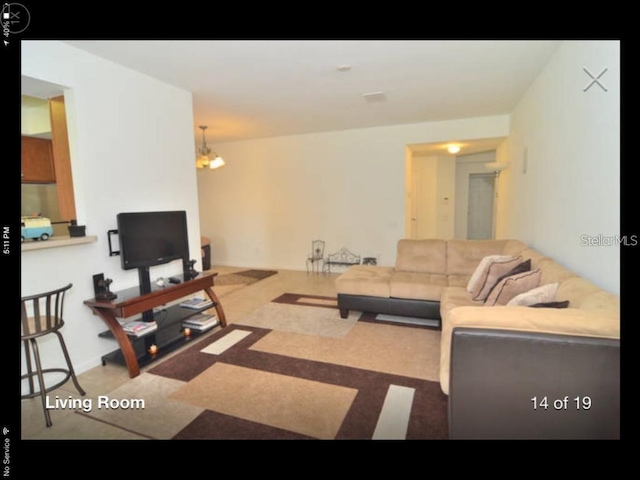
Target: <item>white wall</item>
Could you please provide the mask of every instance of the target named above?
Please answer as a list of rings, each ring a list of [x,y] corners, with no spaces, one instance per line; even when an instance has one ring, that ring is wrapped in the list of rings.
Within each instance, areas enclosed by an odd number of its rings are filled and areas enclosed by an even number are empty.
[[[97,334],[107,328],[82,302],[93,297],[92,275],[100,273],[114,280],[111,286],[113,291],[138,285],[137,271],[122,271],[119,257],[108,256],[107,230],[116,228],[116,214],[123,211],[164,210],[186,210],[188,215],[191,257],[200,260],[199,217],[194,161],[192,94],[56,41],[22,41],[22,75],[69,87],[65,94],[75,195],[78,214],[78,224],[86,225],[87,235],[97,235],[98,242],[84,245],[25,252],[21,256],[21,290],[24,295],[50,290],[70,282],[74,284],[66,299],[64,332],[75,368],[80,372],[99,364],[102,355],[117,348],[116,342],[98,338]],[[49,363],[62,359],[54,342],[44,342],[40,350]],[[152,278],[183,272],[179,262],[152,269]]]
[[[583,235],[613,237],[625,233],[620,231],[620,46],[618,41],[565,41],[559,48],[514,110],[511,121],[511,132],[504,149],[500,148],[499,159],[510,161],[511,167],[501,173],[499,236],[519,238],[599,286],[617,294],[620,288],[620,252],[618,246],[584,246]],[[592,80],[582,68],[587,68],[594,77],[607,70],[599,79],[607,91],[596,84],[583,91]],[[523,154],[526,149],[528,153],[527,173],[523,173]]]
[[[201,233],[212,240],[212,264],[304,270],[312,239],[324,239],[329,254],[346,247],[356,254],[377,257],[380,265],[394,265],[397,240],[405,236],[405,180],[406,148],[408,144],[438,142],[461,138],[469,139],[508,136],[508,116],[491,117],[352,130],[216,144],[216,151],[225,158],[227,165],[219,170],[198,170]]]

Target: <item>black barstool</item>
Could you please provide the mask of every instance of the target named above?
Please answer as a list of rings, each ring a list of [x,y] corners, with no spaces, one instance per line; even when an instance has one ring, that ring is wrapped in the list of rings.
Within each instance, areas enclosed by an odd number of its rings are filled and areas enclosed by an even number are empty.
[[[21,379],[28,379],[29,393],[22,395],[22,399],[41,396],[47,428],[52,425],[50,414],[46,405],[46,394],[51,391],[61,386],[71,377],[75,386],[81,395],[85,395],[85,392],[78,383],[62,334],[59,330],[64,326],[63,315],[63,309],[65,292],[71,288],[73,284],[68,284],[67,286],[47,292],[21,298],[21,339],[24,344],[28,374],[21,375]],[[43,369],[38,348],[37,339],[50,334],[54,334],[58,337],[68,368],[51,368]],[[47,387],[44,380],[44,373],[62,373],[66,376],[54,385]],[[32,367],[30,344],[33,351],[33,357],[35,361],[35,372]],[[36,391],[33,379],[34,375],[38,380],[38,388]]]

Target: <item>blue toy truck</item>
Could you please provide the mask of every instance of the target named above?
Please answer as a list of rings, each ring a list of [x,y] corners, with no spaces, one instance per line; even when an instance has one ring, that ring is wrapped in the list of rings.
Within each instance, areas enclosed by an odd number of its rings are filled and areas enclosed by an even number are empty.
[[[21,242],[25,242],[25,239],[42,240],[48,240],[53,234],[53,229],[49,218],[38,216],[21,216]]]

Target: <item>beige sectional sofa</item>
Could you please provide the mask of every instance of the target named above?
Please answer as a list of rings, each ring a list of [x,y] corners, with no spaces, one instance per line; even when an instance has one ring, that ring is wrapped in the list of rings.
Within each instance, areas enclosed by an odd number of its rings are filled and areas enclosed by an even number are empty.
[[[613,346],[607,362],[619,359],[620,321],[620,300],[618,296],[605,291],[566,268],[560,262],[546,256],[518,240],[479,240],[401,239],[397,246],[397,258],[393,267],[375,266],[353,266],[336,279],[340,313],[343,318],[352,310],[440,319],[441,325],[440,380],[442,391],[451,397],[454,383],[463,391],[471,384],[478,384],[477,376],[488,375],[483,381],[486,386],[499,376],[512,378],[513,385],[498,384],[484,401],[500,401],[509,397],[504,391],[515,396],[532,396],[517,400],[526,411],[533,396],[544,396],[554,392],[563,396],[595,394],[595,392],[557,391],[563,381],[566,389],[602,389],[602,385],[578,386],[571,381],[540,379],[553,370],[564,371],[567,342],[585,343],[581,339],[595,339],[594,349]],[[478,292],[479,280],[475,280],[475,290],[471,288],[470,281],[483,259],[491,256],[495,259],[513,259],[511,266],[527,262],[529,270],[499,282],[501,293],[496,297],[497,288],[488,289],[491,305]],[[539,380],[529,382],[531,387],[520,392],[520,387],[527,382],[527,373],[522,370],[522,377],[517,376],[515,364],[522,365],[525,360],[533,365],[550,361],[542,372],[532,372]],[[530,299],[534,285],[537,291],[546,289],[547,302],[565,302],[566,308],[558,308],[558,303],[533,309],[529,304],[538,303]],[[479,331],[486,335],[484,340],[479,340],[479,352],[471,356],[471,347],[455,347],[455,334],[466,335],[461,344],[479,336]],[[561,347],[537,358],[535,345],[548,340],[559,341]],[[619,363],[616,369],[602,373],[601,382],[613,382],[611,389],[619,388]],[[481,371],[472,378],[467,378],[467,372],[483,364],[494,372]],[[456,362],[457,378],[452,367],[457,360],[470,362],[471,367],[461,370]],[[615,416],[609,407],[598,421]],[[496,282],[496,275],[487,274],[486,283]],[[586,363],[576,357],[575,362],[581,370]],[[618,392],[609,401],[619,405]],[[475,406],[468,403],[462,408],[467,412]],[[525,279],[531,283],[527,286],[517,285]],[[550,362],[557,354],[560,365]],[[486,418],[488,407],[481,409]],[[589,369],[603,369],[598,364]],[[494,344],[496,335],[502,340]],[[539,425],[540,420],[528,419]],[[569,379],[573,374],[564,372]]]

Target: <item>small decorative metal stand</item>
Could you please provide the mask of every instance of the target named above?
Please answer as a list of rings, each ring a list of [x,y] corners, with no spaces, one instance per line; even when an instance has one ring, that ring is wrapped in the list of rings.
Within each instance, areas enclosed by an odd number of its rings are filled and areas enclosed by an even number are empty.
[[[359,265],[361,261],[361,257],[352,253],[347,249],[343,247],[337,252],[328,256],[323,265],[323,272],[331,273],[331,265],[343,266],[347,266]]]
[[[324,263],[324,256],[325,242],[322,240],[312,240],[312,252],[307,258],[307,274],[310,270],[309,268],[310,264],[313,272],[320,272],[321,268],[324,270],[323,261]]]

